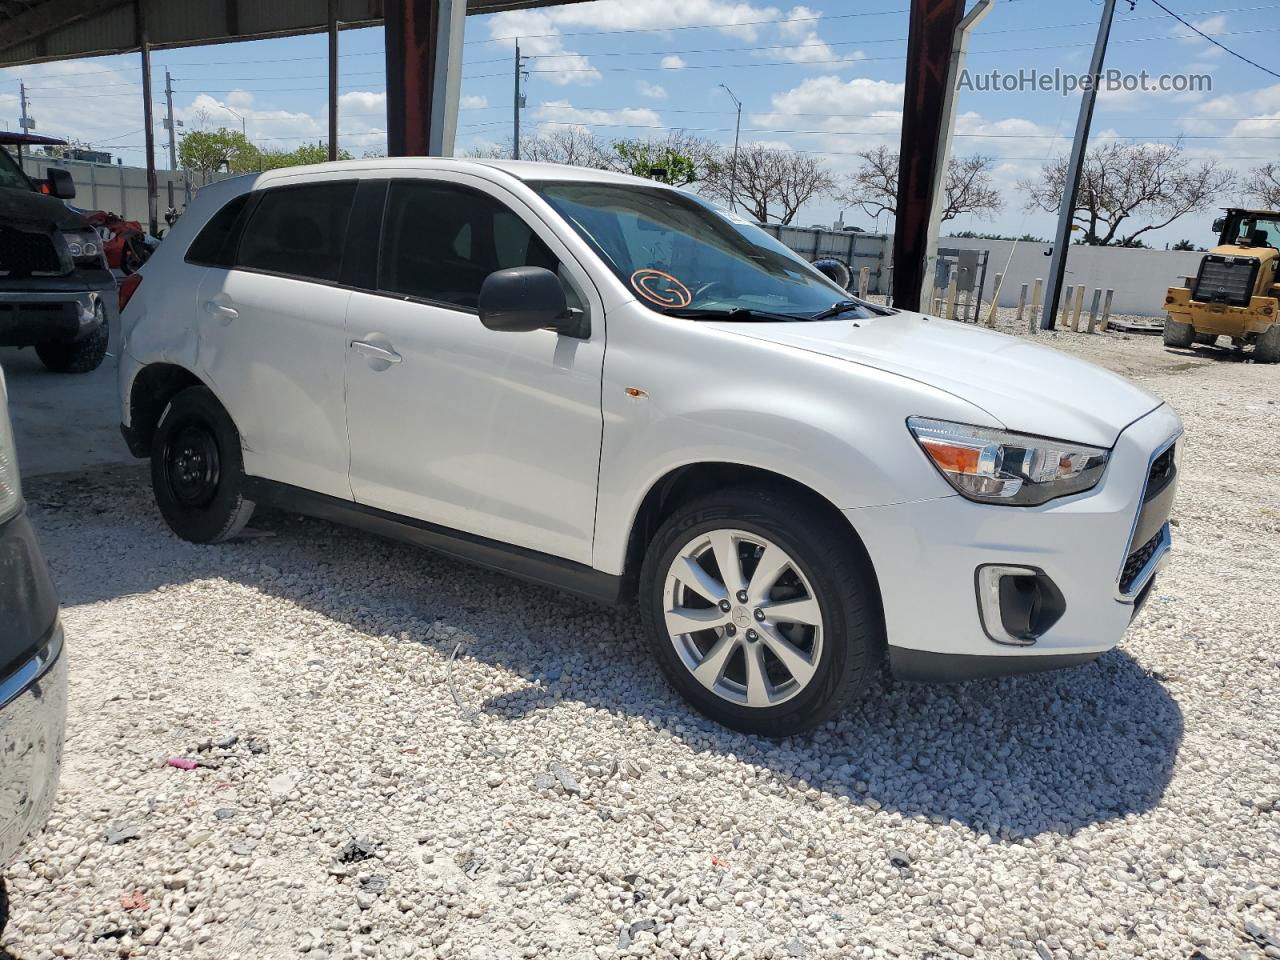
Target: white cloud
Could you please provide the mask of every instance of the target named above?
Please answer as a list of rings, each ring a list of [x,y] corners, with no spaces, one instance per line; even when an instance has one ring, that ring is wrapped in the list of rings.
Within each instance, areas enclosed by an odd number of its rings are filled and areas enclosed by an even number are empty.
[[[566,100],[542,102],[533,112],[533,119],[539,122],[541,132],[550,132],[572,126],[578,126],[593,132],[598,128],[618,127],[630,131],[627,135],[633,135],[641,138],[659,134],[663,125],[661,115],[651,108],[625,108],[617,110],[605,110],[576,107]]]
[[[481,95],[466,95],[461,97],[459,106],[463,109],[481,109],[486,108],[489,104],[486,96]]]
[[[804,6],[796,6],[786,13],[785,22],[779,24],[779,32],[784,39],[795,41],[794,45],[783,48],[781,54],[784,58],[799,63],[818,63],[842,58],[818,34],[818,24],[822,14]],[[865,55],[859,51],[851,55],[848,59],[862,59]],[[772,54],[773,50],[760,52]],[[833,64],[823,66],[838,67]]]
[[[680,56],[672,54],[662,58],[660,65],[663,69],[675,71],[685,69],[686,63]]]
[[[653,84],[643,81],[638,81],[637,88],[641,95],[653,99],[666,99],[668,95],[666,89],[662,86],[658,84]]]

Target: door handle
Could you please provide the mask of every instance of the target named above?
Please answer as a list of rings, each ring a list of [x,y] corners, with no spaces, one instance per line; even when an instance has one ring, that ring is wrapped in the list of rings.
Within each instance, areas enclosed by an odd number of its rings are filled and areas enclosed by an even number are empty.
[[[363,340],[351,340],[349,346],[353,349],[372,361],[379,361],[386,364],[395,364],[401,362],[402,356],[392,348],[383,346]]]
[[[231,306],[211,300],[204,303],[204,307],[207,312],[228,322],[238,317],[238,310]]]

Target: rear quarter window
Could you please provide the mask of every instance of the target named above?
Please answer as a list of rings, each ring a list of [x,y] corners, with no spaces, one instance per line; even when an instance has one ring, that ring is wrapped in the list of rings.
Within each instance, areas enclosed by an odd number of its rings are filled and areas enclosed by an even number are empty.
[[[242,194],[233,198],[217,211],[200,231],[188,249],[185,259],[189,263],[229,268],[234,262],[235,250],[243,222],[242,215],[252,194]]]

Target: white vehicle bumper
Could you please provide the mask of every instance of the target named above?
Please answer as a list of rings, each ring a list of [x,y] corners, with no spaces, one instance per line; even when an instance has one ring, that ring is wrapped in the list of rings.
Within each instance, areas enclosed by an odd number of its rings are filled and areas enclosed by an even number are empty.
[[[883,603],[891,668],[902,678],[952,681],[1048,669],[1086,662],[1116,646],[1148,592],[1155,573],[1165,562],[1170,543],[1167,516],[1176,486],[1176,471],[1158,496],[1147,495],[1148,477],[1157,458],[1182,432],[1180,419],[1166,404],[1130,425],[1119,436],[1102,482],[1090,492],[1033,508],[977,504],[958,495],[926,501],[843,511],[865,544],[877,572]],[[1045,630],[1032,637],[1011,634],[1002,618],[1001,593],[989,585],[999,580],[1001,566],[1045,584],[1046,595],[1060,594],[1040,607],[1053,607],[1057,614]],[[981,574],[985,566],[999,572]]]

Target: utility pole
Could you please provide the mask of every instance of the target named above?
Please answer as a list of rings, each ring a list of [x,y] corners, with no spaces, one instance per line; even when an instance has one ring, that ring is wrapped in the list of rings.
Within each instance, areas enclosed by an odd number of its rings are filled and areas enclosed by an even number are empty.
[[[25,83],[20,80],[20,99],[21,109],[20,128],[23,133],[28,133],[35,128],[35,120],[29,116],[28,109],[28,101],[25,89]],[[17,156],[19,168],[23,170],[23,146],[20,142],[17,146]]]
[[[1053,329],[1061,291],[1070,244],[1070,236],[1079,183],[1085,157],[1098,86],[1112,22],[1115,0],[1103,0],[1103,8],[1090,66],[1091,83],[1084,89],[1062,198],[1040,325],[1042,329]]]
[[[173,112],[173,97],[172,78],[167,67],[165,71],[166,116],[164,122],[164,126],[168,131],[169,164],[171,172],[177,170],[176,143],[176,125]]]
[[[338,0],[328,0],[328,118],[329,130],[328,159],[335,162],[338,157],[338,99],[339,75],[338,52],[339,39]]]
[[[512,159],[520,160],[520,132],[521,110],[526,104],[526,98],[521,89],[524,60],[520,51],[519,39],[517,38],[515,46],[513,99],[513,142]]]
[[[735,136],[734,147],[731,161],[730,182],[730,211],[736,211],[737,166],[738,162],[742,103],[739,99],[725,83],[719,84],[729,95],[735,103],[737,116],[735,128]]]

